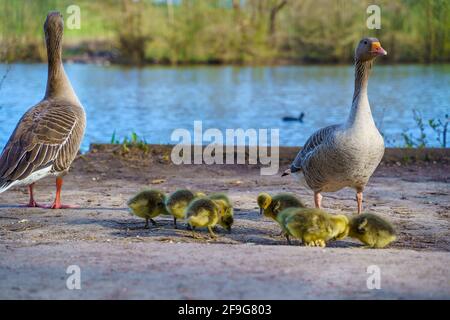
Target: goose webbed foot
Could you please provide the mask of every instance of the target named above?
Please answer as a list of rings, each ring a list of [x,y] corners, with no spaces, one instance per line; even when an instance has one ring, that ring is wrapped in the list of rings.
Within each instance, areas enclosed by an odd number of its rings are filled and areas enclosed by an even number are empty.
[[[322,240],[317,240],[313,243],[315,243],[315,246],[324,248],[325,246],[326,248],[326,243],[325,241],[321,239]]]
[[[209,227],[208,225],[208,230],[211,238],[214,239],[218,238],[217,237],[217,236],[214,232],[214,230],[213,232],[214,227]]]
[[[33,207],[42,208],[46,208],[46,206],[45,205],[41,205],[37,203],[34,199],[33,192],[34,183],[33,183],[28,186],[29,190],[29,200],[28,204],[22,205],[20,205],[20,207],[35,208]]]
[[[63,183],[63,179],[61,177],[57,177],[59,178],[56,178],[56,196],[54,201],[52,205],[46,206],[45,207],[45,208],[52,209],[72,209],[79,208],[79,206],[71,205],[66,205],[61,203],[61,192]]]
[[[198,234],[192,229],[191,228],[192,234],[192,238],[195,239],[203,239],[203,237]]]
[[[37,202],[33,200],[32,202],[31,200],[28,204],[20,205],[20,207],[27,208],[46,208],[49,206],[42,205],[37,203]]]
[[[62,204],[59,202],[55,202],[51,205],[41,206],[42,208],[53,209],[76,209],[80,207],[75,205],[70,205]]]

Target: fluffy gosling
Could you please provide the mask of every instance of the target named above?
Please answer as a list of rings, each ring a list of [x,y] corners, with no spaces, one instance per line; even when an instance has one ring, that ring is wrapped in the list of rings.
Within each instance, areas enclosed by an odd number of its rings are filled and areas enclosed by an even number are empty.
[[[289,235],[301,240],[307,246],[316,246],[325,247],[327,241],[334,239],[343,239],[349,234],[349,222],[347,217],[343,215],[331,215],[322,210],[313,208],[288,208],[279,213],[276,218],[286,236],[289,245],[290,243],[291,245]]]
[[[208,230],[212,238],[217,238],[213,230],[213,229],[219,221],[221,215],[223,215],[223,211],[227,206],[226,201],[219,199],[213,200],[205,197],[201,197],[191,202],[186,211],[186,218],[188,225],[190,225],[193,231],[193,236],[196,237],[194,231],[195,227],[207,227]]]
[[[189,190],[185,189],[181,189],[174,192],[167,198],[166,203],[166,208],[169,213],[173,216],[174,227],[177,228],[177,219],[183,219],[185,216],[185,211],[188,206],[194,199],[198,197],[204,196],[206,195],[200,192],[194,193]]]
[[[152,219],[161,214],[168,214],[165,205],[165,194],[158,190],[146,189],[141,191],[132,198],[128,200],[127,204],[129,208],[131,213],[139,217],[144,218],[146,222],[144,228],[148,228],[149,219],[154,226],[157,223]]]
[[[220,214],[218,223],[226,230],[231,233],[231,228],[234,222],[234,216],[233,205],[231,201],[227,195],[222,193],[213,193],[215,194],[211,194],[208,198],[212,200],[216,201],[216,204],[222,207],[220,209],[221,214]],[[223,200],[221,201],[217,201],[215,200]]]
[[[350,228],[349,232],[349,236],[357,239],[371,248],[384,248],[392,242],[396,240],[395,230],[391,223],[377,215],[368,213],[367,213],[351,217],[349,224]]]
[[[258,195],[257,200],[258,205],[260,209],[260,215],[264,214],[267,217],[271,218],[276,221],[277,214],[286,209],[292,207],[297,207],[304,208],[305,206],[302,201],[292,194],[286,193],[281,193],[276,195],[272,197],[270,194],[263,192]]]

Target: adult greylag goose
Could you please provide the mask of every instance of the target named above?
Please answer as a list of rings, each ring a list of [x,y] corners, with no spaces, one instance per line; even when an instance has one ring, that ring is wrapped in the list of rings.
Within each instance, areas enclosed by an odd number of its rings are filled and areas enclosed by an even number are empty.
[[[346,187],[355,188],[358,210],[360,214],[362,210],[362,203],[363,191],[369,179],[382,159],[384,152],[384,141],[376,126],[372,116],[367,94],[368,80],[373,61],[376,57],[388,54],[381,46],[379,40],[375,38],[364,38],[359,43],[355,52],[355,85],[353,99],[349,116],[346,122],[342,124],[329,126],[316,131],[306,142],[304,146],[298,154],[288,170],[284,171],[283,176],[291,173],[296,176],[308,187],[314,191],[314,200],[316,208],[321,208],[322,192],[334,192]]]
[[[54,203],[49,208],[58,209],[72,207],[61,204],[60,194],[63,181],[62,176],[66,174],[79,149],[84,133],[86,120],[84,110],[73,89],[70,82],[65,73],[62,62],[62,47],[63,25],[62,15],[58,12],[51,12],[47,16],[44,26],[45,37],[48,57],[48,75],[46,91],[43,100],[28,110],[21,118],[5,147],[0,157],[0,193],[5,191],[14,186],[23,185],[29,185],[29,201],[28,206],[33,207],[39,206],[33,198],[33,185],[37,180],[50,175],[56,176],[56,195]]]

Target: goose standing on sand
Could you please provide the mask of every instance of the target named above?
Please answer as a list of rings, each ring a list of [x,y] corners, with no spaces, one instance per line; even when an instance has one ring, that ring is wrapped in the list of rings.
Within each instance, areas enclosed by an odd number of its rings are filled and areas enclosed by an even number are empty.
[[[368,78],[374,59],[379,56],[383,56],[388,53],[382,48],[378,39],[374,38],[364,38],[358,44],[355,54],[355,85],[353,99],[350,114],[346,123],[338,125],[329,126],[316,131],[307,141],[302,149],[298,154],[289,169],[284,172],[283,176],[291,173],[296,176],[310,188],[314,191],[314,200],[316,208],[321,208],[322,192],[334,192],[346,187],[355,188],[358,208],[358,213],[362,213],[362,201],[364,187],[380,162],[384,153],[384,141],[376,126],[372,116],[367,94]]]
[[[84,110],[73,89],[65,73],[62,62],[62,47],[63,25],[62,15],[58,12],[50,12],[47,17],[44,26],[45,36],[48,58],[48,75],[46,91],[44,99],[25,113],[20,120],[5,147],[0,157],[0,193],[5,191],[14,186],[21,185],[28,185],[30,198],[27,207],[40,207],[33,198],[33,186],[36,181],[46,176],[52,175],[56,176],[56,197],[54,203],[48,208],[57,209],[73,207],[61,204],[60,195],[63,181],[62,176],[66,174],[79,149],[84,132],[86,120]]]

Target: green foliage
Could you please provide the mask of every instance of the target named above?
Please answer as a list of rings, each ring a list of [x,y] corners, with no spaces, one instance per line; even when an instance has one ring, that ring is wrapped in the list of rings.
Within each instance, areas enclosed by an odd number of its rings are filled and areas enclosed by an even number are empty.
[[[385,58],[393,62],[432,62],[449,61],[450,54],[449,27],[450,2],[446,0],[381,0],[375,3],[381,7],[381,30],[368,30],[366,26],[366,8],[374,1],[334,0],[203,0],[162,1],[140,0],[108,0],[100,1],[80,0],[75,3],[81,7],[81,30],[66,30],[65,47],[79,46],[84,51],[95,51],[95,44],[102,43],[102,49],[118,53],[118,62],[135,64],[150,63],[269,63],[283,60],[305,62],[352,62],[354,46],[362,36],[377,36],[390,54]],[[42,25],[48,10],[59,10],[67,16],[66,7],[74,2],[70,0],[0,0],[0,45],[10,47],[8,60],[45,60],[44,43],[42,39]]]
[[[419,135],[417,137],[408,131],[404,131],[402,134],[404,141],[404,146],[408,148],[422,148],[426,147],[428,142],[426,132],[426,128],[425,123],[421,114],[417,110],[413,110],[413,114],[414,120],[419,131]],[[447,131],[449,119],[448,115],[445,115],[445,120],[437,119],[429,119],[427,123],[428,125],[436,135],[436,139],[441,147],[445,148],[446,146]]]
[[[114,129],[114,131],[111,138],[111,144],[120,144],[122,148],[122,152],[127,153],[131,150],[129,149],[134,147],[140,149],[146,153],[150,150],[149,149],[148,145],[145,139],[140,137],[133,131],[130,138],[126,136],[123,138],[121,143],[116,137],[116,132]]]
[[[449,120],[449,116],[447,113],[445,116],[445,120],[437,119],[430,119],[428,122],[429,125],[435,133],[436,135],[436,139],[441,147],[446,148],[447,144],[447,136]]]
[[[111,135],[111,139],[110,143],[113,144],[119,144],[119,142],[120,141],[116,140],[116,132],[114,129],[112,136]]]

